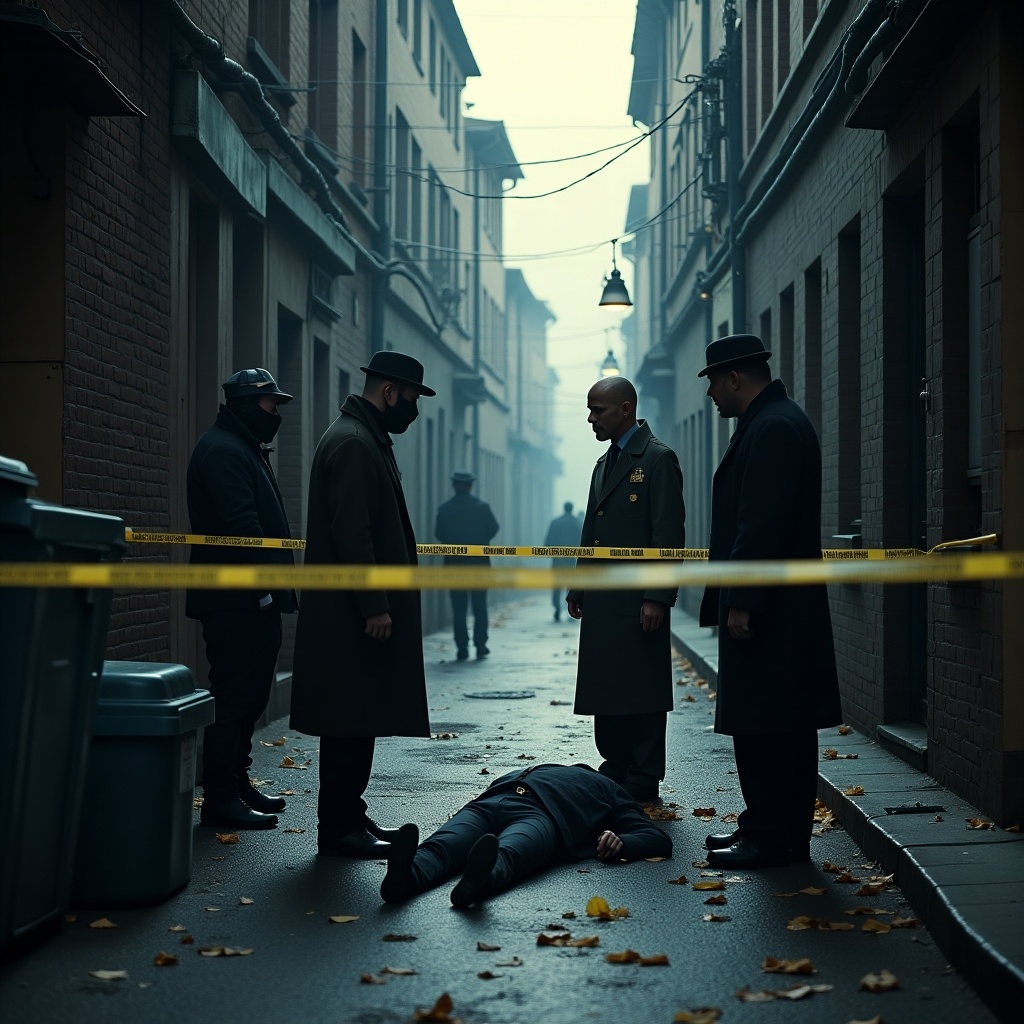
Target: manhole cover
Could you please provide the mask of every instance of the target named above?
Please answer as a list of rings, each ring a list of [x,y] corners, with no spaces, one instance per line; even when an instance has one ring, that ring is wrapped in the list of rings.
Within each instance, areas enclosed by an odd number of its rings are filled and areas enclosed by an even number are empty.
[[[533,691],[514,690],[506,691],[486,691],[470,693],[465,694],[466,697],[478,699],[505,700],[512,700],[532,698],[536,695]]]

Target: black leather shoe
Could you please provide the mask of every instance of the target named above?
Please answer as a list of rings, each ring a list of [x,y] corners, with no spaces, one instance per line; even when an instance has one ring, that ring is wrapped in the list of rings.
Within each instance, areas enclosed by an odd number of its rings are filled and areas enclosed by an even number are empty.
[[[456,656],[458,661],[463,661],[468,659],[468,651],[464,648],[459,648]]]
[[[364,827],[337,838],[329,838],[323,837],[318,840],[318,856],[337,856],[364,859],[373,859],[387,856],[391,844],[380,840]]]
[[[747,838],[741,837],[727,848],[709,851],[707,858],[708,863],[713,866],[734,869],[752,869],[787,865],[791,858],[788,848],[776,849],[763,848]]]
[[[376,838],[389,843],[394,841],[401,832],[401,828],[391,828],[383,827],[368,817],[365,819],[365,827],[368,832]]]
[[[462,878],[449,895],[453,907],[464,909],[483,897],[492,871],[497,860],[499,843],[496,836],[488,833],[481,836],[470,850]]]
[[[482,659],[487,657],[490,652],[486,645],[481,645],[476,648],[476,655],[477,659]]]
[[[735,843],[742,837],[740,831],[737,830],[731,833],[710,835],[706,837],[705,846],[708,850],[719,850],[728,848]],[[811,861],[809,840],[799,842],[789,847],[790,858],[791,862],[807,862]]]
[[[389,903],[397,903],[407,901],[414,893],[413,881],[411,867],[418,845],[419,830],[415,824],[409,823],[394,831],[396,835],[390,846],[387,856],[387,872],[381,884],[380,893],[383,900]]]
[[[205,797],[200,811],[200,825],[207,827],[247,830],[270,829],[276,827],[278,820],[277,815],[258,812],[242,801],[238,796],[220,799]]]
[[[287,805],[285,800],[280,797],[271,797],[260,792],[252,783],[247,775],[245,780],[240,782],[238,795],[243,802],[255,811],[263,813],[276,813],[284,811]]]

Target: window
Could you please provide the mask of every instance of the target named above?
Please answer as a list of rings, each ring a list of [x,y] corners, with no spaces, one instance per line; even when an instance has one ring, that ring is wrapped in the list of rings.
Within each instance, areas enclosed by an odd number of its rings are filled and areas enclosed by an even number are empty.
[[[249,36],[255,39],[267,57],[287,80],[289,65],[290,29],[289,0],[250,0],[248,16],[249,28]]]
[[[334,83],[338,78],[338,5],[337,0],[309,0],[309,81],[314,90],[308,94],[308,124],[321,140],[332,149],[338,149],[337,128],[337,101],[338,91]]]
[[[395,205],[394,212],[395,234],[398,239],[407,239],[409,235],[409,205],[410,132],[408,123],[400,110],[396,108],[395,121],[395,141],[394,158],[395,166]]]
[[[411,173],[409,182],[411,195],[410,204],[410,239],[416,242],[422,241],[422,197],[423,183],[422,150],[413,137],[411,141],[411,159],[410,163]],[[413,255],[418,259],[422,255],[418,248]]]
[[[432,16],[429,20],[428,49],[428,78],[430,91],[436,94],[437,88],[437,36],[436,25]]]
[[[412,48],[413,56],[422,74],[422,0],[413,0],[413,7],[412,14],[413,22],[412,27],[413,33]]]
[[[402,35],[408,39],[409,17],[409,0],[397,0],[397,22]]]
[[[358,35],[352,32],[352,132],[353,180],[361,186],[367,182],[369,165],[367,147],[368,128],[367,123],[368,112],[367,101],[367,50]]]

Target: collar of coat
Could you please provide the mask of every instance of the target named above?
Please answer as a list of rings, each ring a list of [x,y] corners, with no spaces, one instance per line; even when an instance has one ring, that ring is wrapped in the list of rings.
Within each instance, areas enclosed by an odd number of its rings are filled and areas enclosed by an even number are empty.
[[[636,456],[641,455],[649,442],[653,436],[652,432],[646,420],[642,419],[637,419],[638,428],[632,435],[626,445],[621,451]],[[608,450],[601,456],[602,460],[607,458]]]
[[[739,422],[731,438],[728,451],[733,449],[743,433],[767,404],[788,398],[788,393],[784,382],[780,379],[774,379],[750,402]]]
[[[341,413],[355,417],[368,428],[381,445],[392,447],[394,442],[391,436],[383,427],[379,421],[379,411],[369,402],[356,394],[349,394],[341,408]]]
[[[225,405],[221,403],[215,423],[217,427],[235,434],[264,457],[275,450],[269,445],[263,444],[239,418]]]

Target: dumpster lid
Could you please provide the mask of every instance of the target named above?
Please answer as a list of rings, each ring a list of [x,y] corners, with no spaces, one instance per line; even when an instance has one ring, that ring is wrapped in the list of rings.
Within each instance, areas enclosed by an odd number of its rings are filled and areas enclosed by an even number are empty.
[[[28,468],[24,462],[0,455],[0,482],[5,490],[14,489],[7,485],[15,485],[23,488],[26,493],[29,488],[34,488],[38,486],[38,479]]]
[[[196,689],[191,671],[186,665],[133,661],[104,661],[99,688],[99,701],[167,701],[191,695]]]

